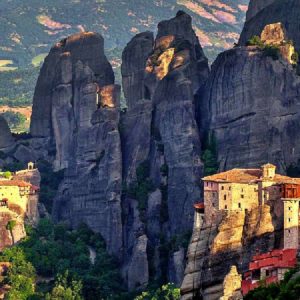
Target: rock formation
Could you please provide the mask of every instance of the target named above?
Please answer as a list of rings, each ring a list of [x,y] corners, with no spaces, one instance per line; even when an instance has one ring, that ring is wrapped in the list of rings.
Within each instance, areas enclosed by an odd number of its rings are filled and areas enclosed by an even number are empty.
[[[195,228],[192,237],[188,252],[188,262],[185,272],[184,280],[181,287],[182,299],[196,299],[202,295],[204,300],[209,299],[240,299],[238,294],[239,280],[233,283],[231,277],[239,278],[239,275],[233,270],[237,269],[239,274],[248,270],[248,265],[251,258],[256,252],[258,248],[262,253],[273,249],[282,245],[283,241],[278,233],[282,232],[283,228],[282,211],[283,207],[281,201],[272,202],[259,207],[257,207],[245,213],[237,212],[219,212],[215,222],[205,219],[199,228]],[[233,298],[236,294],[237,298]]]
[[[13,145],[14,141],[14,140],[11,133],[7,123],[5,119],[1,116],[0,117],[0,149],[6,148]]]
[[[139,169],[147,164],[147,177],[143,179],[151,182],[151,189],[146,197],[146,206],[141,208],[141,198],[138,193],[134,195],[129,191],[124,197],[125,217],[125,258],[126,264],[124,270],[125,274],[131,273],[132,264],[137,265],[131,258],[137,255],[141,256],[141,250],[147,248],[139,246],[140,240],[146,236],[148,240],[148,247],[145,260],[142,269],[149,265],[149,277],[156,278],[167,276],[168,271],[173,270],[171,277],[176,283],[180,283],[183,273],[183,260],[177,257],[184,258],[184,251],[181,250],[173,253],[171,249],[166,257],[162,257],[161,248],[166,246],[170,240],[180,236],[192,228],[193,215],[192,204],[200,198],[200,188],[198,184],[202,174],[202,164],[200,159],[201,145],[195,117],[194,96],[198,89],[202,86],[208,75],[208,64],[197,38],[192,28],[190,16],[180,11],[175,18],[159,23],[156,40],[149,32],[139,34],[128,44],[123,53],[122,71],[124,92],[128,105],[127,111],[122,117],[123,170],[124,178],[128,187],[133,186],[138,190],[145,182],[139,182]],[[137,208],[140,212],[129,212]],[[129,279],[128,285],[133,286]]]
[[[13,245],[26,236],[23,217],[21,216],[9,209],[5,209],[1,208],[0,215],[0,251],[4,249],[6,247],[11,246]],[[10,231],[9,227],[9,222],[14,222],[14,227],[13,225]]]
[[[297,164],[300,158],[300,150],[296,143],[299,138],[299,97],[300,79],[292,59],[292,42],[299,50],[300,42],[298,28],[300,23],[298,14],[300,10],[299,1],[264,1],[250,1],[248,18],[240,40],[240,45],[219,55],[214,63],[206,85],[198,92],[199,100],[198,118],[201,130],[214,135],[217,146],[217,153],[220,171],[238,167],[258,167],[261,163],[272,162],[278,166],[280,171],[285,172],[289,166]],[[262,252],[282,247],[281,235],[283,224],[283,208],[281,202],[273,202],[243,213],[230,213],[220,212],[213,223],[205,218],[199,228],[195,226],[188,252],[188,262],[183,283],[181,287],[182,299],[197,299],[202,295],[204,299],[241,299],[235,291],[239,286],[233,286],[231,276],[237,279],[235,269],[240,274],[247,270],[250,259],[257,249]],[[263,43],[246,47],[246,42],[255,35],[260,36]],[[285,51],[286,45],[290,49]]]
[[[269,6],[271,4],[277,0],[262,0],[264,1],[258,0],[251,0],[249,4],[248,10],[246,16],[246,22],[247,22],[254,17],[261,11],[265,8]]]
[[[240,37],[239,44],[244,46],[246,43],[252,36],[257,35],[259,36],[262,31],[266,25],[281,22],[287,30],[287,39],[292,40],[298,52],[300,49],[300,38],[299,25],[300,21],[299,16],[300,5],[299,1],[295,0],[275,0],[271,1],[251,0],[249,6],[249,11],[247,15],[247,22],[246,22]],[[261,9],[262,7],[266,7],[258,13],[255,8]],[[261,8],[259,3],[263,5]],[[269,4],[268,6],[265,4]]]
[[[53,208],[53,218],[58,221],[67,221],[74,227],[83,222],[90,226],[93,230],[102,234],[106,241],[109,252],[120,258],[122,245],[121,202],[122,162],[120,137],[118,129],[119,117],[119,101],[120,87],[114,84],[114,75],[111,66],[105,56],[103,39],[100,35],[88,32],[84,32],[67,38],[56,44],[51,50],[41,70],[35,92],[31,125],[31,133],[34,139],[41,137],[48,139],[54,145],[55,153],[54,167],[56,171],[65,169],[64,179],[60,186]]]
[[[300,79],[293,67],[282,58],[276,60],[265,55],[264,51],[256,47],[240,47],[221,53],[212,67],[212,71],[206,85],[201,104],[202,108],[207,105],[206,121],[205,125],[205,115],[202,119],[202,126],[214,132],[218,147],[218,158],[221,170],[230,169],[236,167],[256,167],[268,161],[275,163],[284,172],[292,163],[296,163],[300,157],[300,149],[296,142],[299,137],[299,97]]]

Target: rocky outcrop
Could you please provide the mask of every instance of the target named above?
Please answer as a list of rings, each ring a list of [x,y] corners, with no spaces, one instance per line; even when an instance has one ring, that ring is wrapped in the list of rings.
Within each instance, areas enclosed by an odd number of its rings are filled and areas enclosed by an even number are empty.
[[[55,220],[69,222],[74,228],[82,222],[90,226],[95,232],[100,232],[106,241],[109,252],[121,258],[122,239],[121,204],[122,162],[120,137],[118,127],[119,121],[120,87],[114,84],[114,76],[112,68],[104,54],[103,37],[94,33],[86,32],[71,36],[55,45],[46,59],[40,73],[35,92],[31,125],[31,133],[34,139],[41,137],[50,140],[55,150],[54,171],[64,170],[64,179],[59,188],[58,194],[53,204],[53,216]]]
[[[273,0],[266,8],[260,11],[257,15],[253,9],[254,14],[252,18],[247,18],[248,21],[246,22],[240,37],[239,44],[244,46],[248,40],[253,36],[256,35],[260,36],[260,34],[266,25],[281,22],[287,30],[287,35],[288,39],[294,41],[295,47],[299,52],[300,46],[300,39],[299,26],[300,22],[299,15],[300,5],[299,1],[295,0]],[[261,3],[264,7],[269,1],[252,0],[249,5],[249,16],[253,15],[252,14],[252,7],[259,7],[257,3]]]
[[[202,118],[202,127],[207,128],[215,134],[218,148],[218,158],[221,170],[226,170],[236,167],[256,167],[268,161],[276,163],[281,171],[285,172],[287,167],[297,162],[300,157],[300,149],[296,142],[299,137],[299,98],[300,78],[291,65],[282,58],[275,60],[257,47],[240,47],[221,53],[213,65],[211,73],[202,96],[201,106],[204,112],[206,105],[207,112]]]
[[[258,0],[250,0],[248,10],[246,16],[246,22],[247,22],[254,17],[261,11],[268,6],[276,1],[277,0],[262,0],[264,1]]]
[[[56,44],[51,50],[42,67],[40,73],[35,90],[33,101],[33,108],[30,129],[31,134],[35,137],[53,137],[53,132],[52,117],[53,101],[58,95],[52,96],[53,89],[59,84],[63,84],[60,88],[62,93],[68,93],[68,85],[72,79],[72,70],[78,61],[89,66],[95,77],[95,82],[102,86],[114,83],[114,74],[111,66],[107,60],[103,52],[104,45],[104,41],[101,35],[89,32],[85,32],[76,34],[65,39]]]
[[[195,228],[189,248],[188,253],[188,262],[185,272],[184,280],[181,287],[182,299],[199,299],[201,295],[204,300],[221,299],[240,299],[240,295],[238,291],[241,281],[240,274],[248,270],[248,265],[252,257],[258,250],[262,253],[266,252],[282,245],[281,234],[277,234],[283,231],[283,224],[282,215],[277,213],[283,210],[281,200],[277,201],[271,201],[261,207],[256,207],[251,210],[246,212],[237,211],[227,212],[219,212],[214,223],[205,218],[200,228]]]
[[[0,207],[0,212],[0,250],[3,250],[5,248],[13,245],[26,236],[26,234],[24,226],[24,221],[23,217],[12,211],[7,208]],[[11,221],[11,226],[10,224]]]
[[[121,117],[123,164],[123,174],[129,193],[124,195],[125,214],[125,243],[127,267],[123,271],[128,274],[135,249],[139,248],[136,240],[132,239],[132,235],[138,236],[145,235],[148,239],[148,247],[146,255],[149,268],[149,279],[169,278],[179,284],[182,279],[184,250],[169,249],[163,254],[162,250],[172,240],[177,238],[191,229],[193,221],[193,212],[192,205],[200,198],[200,188],[199,184],[202,173],[202,165],[200,157],[201,145],[195,116],[194,97],[198,89],[202,86],[208,75],[208,63],[191,25],[191,17],[182,12],[178,12],[175,18],[161,22],[158,26],[158,32],[154,42],[151,34],[143,33],[136,36],[126,47],[123,54],[122,72],[124,93],[128,104],[127,112]],[[146,198],[146,205],[140,205],[144,201],[138,193],[146,182],[151,183]],[[142,170],[146,175],[140,183],[140,174]],[[137,192],[132,196],[132,186]],[[148,55],[141,55],[141,49]],[[141,224],[135,219],[139,216]],[[128,285],[132,285],[129,279]],[[134,204],[137,200],[138,205]]]
[[[9,147],[13,145],[14,141],[14,140],[11,133],[8,125],[5,119],[1,116],[0,117],[0,149]]]

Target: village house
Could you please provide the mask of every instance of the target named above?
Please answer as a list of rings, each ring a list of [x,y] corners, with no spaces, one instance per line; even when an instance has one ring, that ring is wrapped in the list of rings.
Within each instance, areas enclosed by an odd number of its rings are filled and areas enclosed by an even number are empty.
[[[295,267],[297,263],[297,249],[282,249],[280,250],[274,250],[270,252],[253,256],[252,260],[249,265],[249,271],[243,274],[244,279],[242,281],[242,294],[245,295],[251,290],[258,287],[263,280],[267,284],[275,283],[284,279],[284,274],[290,269]]]
[[[204,218],[213,222],[216,216],[221,212],[227,213],[234,212],[246,212],[251,209],[256,208],[265,204],[271,204],[271,201],[276,201],[282,205],[284,242],[283,249],[278,250],[274,250],[268,253],[260,254],[255,255],[249,265],[249,270],[243,276],[242,287],[242,291],[244,295],[250,290],[258,286],[259,282],[264,279],[267,283],[276,282],[282,279],[286,271],[296,266],[297,261],[296,257],[300,241],[299,228],[300,220],[299,212],[300,198],[300,178],[292,178],[284,175],[276,174],[276,166],[269,164],[265,164],[261,168],[255,169],[235,169],[209,176],[203,178],[204,190],[204,203],[197,203],[194,205],[195,211],[195,228],[200,228]]]
[[[13,173],[10,179],[0,178],[0,209],[11,209],[21,214],[26,214],[29,219],[36,222],[37,214],[37,206],[39,194],[39,186],[32,184],[30,181],[37,183],[39,185],[40,178],[39,171],[34,168],[34,164],[30,162],[27,169],[23,170]]]

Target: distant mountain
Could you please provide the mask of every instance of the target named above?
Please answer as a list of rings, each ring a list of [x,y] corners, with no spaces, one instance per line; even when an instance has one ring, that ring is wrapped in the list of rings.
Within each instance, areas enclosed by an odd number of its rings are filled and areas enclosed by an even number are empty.
[[[107,49],[119,48],[123,49],[129,40],[137,33],[148,30],[155,31],[156,25],[160,20],[172,17],[177,10],[184,10],[193,17],[194,27],[206,52],[211,59],[224,48],[230,47],[237,40],[243,24],[248,0],[149,0],[128,0],[124,1],[116,0],[27,0],[1,0],[0,5],[0,19],[1,25],[0,32],[1,36],[0,43],[0,59],[13,60],[12,67],[25,66],[32,63],[36,66],[49,50],[52,44],[69,35],[79,31],[95,31],[100,33],[104,36]]]
[[[105,40],[106,53],[114,68],[118,69],[121,63],[120,58],[122,50],[134,35],[143,31],[156,31],[156,25],[159,21],[173,17],[177,10],[184,10],[192,16],[194,29],[211,63],[218,53],[232,46],[237,41],[242,28],[249,0],[108,0],[0,0],[0,7],[0,94],[0,105],[6,104],[18,106],[26,104],[31,105],[33,91],[39,68],[38,68],[54,43],[70,35],[80,31],[93,31],[101,33]],[[1,72],[10,70],[14,72]],[[117,82],[119,77],[117,72]]]

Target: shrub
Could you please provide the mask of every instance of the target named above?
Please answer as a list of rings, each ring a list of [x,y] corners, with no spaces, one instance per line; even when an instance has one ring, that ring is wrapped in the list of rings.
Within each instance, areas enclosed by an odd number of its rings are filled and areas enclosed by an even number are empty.
[[[280,56],[280,52],[278,47],[269,45],[266,45],[263,49],[264,56],[270,57],[274,60],[278,60]]]
[[[255,35],[256,36],[251,37],[247,42],[246,45],[249,46],[257,46],[261,48],[265,47],[264,46],[264,43],[261,41],[260,37]]]

